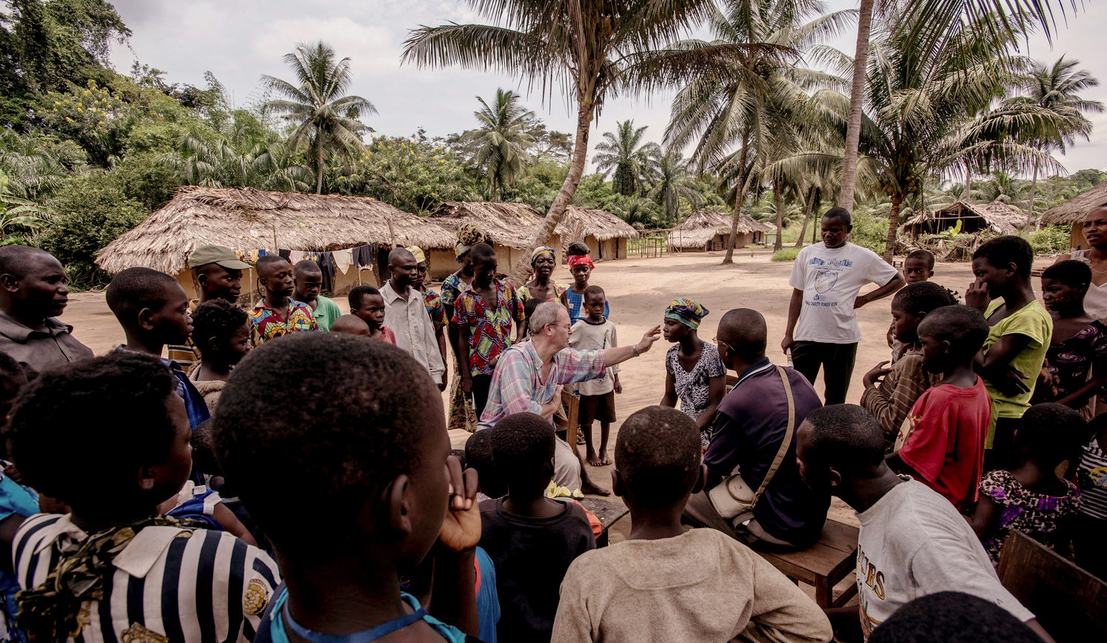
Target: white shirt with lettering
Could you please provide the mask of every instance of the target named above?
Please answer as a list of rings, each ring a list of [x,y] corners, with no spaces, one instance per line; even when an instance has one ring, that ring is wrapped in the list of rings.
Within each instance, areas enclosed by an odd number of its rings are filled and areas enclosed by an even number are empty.
[[[855,301],[861,288],[870,282],[882,287],[896,276],[897,270],[872,251],[848,242],[837,248],[827,248],[823,242],[802,248],[795,261],[789,281],[792,287],[803,292],[801,311],[794,333],[794,340],[836,344],[858,343],[862,338],[854,309]]]
[[[960,515],[949,501],[920,482],[907,478],[905,482],[898,484],[869,509],[858,514],[860,529],[856,571],[860,603],[860,617],[866,640],[874,629],[901,607],[916,598],[943,591],[959,591],[993,602],[1024,622],[1036,617],[1003,587],[985,550],[966,519]]]

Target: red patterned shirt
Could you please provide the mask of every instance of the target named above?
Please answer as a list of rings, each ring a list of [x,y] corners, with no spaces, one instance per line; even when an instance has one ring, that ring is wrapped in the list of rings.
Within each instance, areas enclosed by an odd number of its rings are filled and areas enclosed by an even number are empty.
[[[459,294],[454,304],[453,324],[469,328],[470,371],[472,375],[492,375],[496,361],[502,352],[511,345],[511,328],[513,319],[520,323],[526,321],[524,307],[512,284],[494,280],[492,288],[496,295],[495,306],[490,306],[473,290],[468,290]]]

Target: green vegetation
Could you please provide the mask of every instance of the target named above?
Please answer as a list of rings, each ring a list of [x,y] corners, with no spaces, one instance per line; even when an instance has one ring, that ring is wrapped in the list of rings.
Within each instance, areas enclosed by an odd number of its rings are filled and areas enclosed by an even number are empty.
[[[775,262],[794,261],[798,255],[800,249],[792,248],[784,248],[774,252],[770,260]]]

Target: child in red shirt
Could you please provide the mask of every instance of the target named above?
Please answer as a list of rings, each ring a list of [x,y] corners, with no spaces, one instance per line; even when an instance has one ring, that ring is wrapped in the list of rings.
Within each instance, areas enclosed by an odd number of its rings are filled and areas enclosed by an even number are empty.
[[[935,309],[919,324],[917,332],[922,347],[923,365],[929,372],[942,375],[943,379],[923,394],[911,409],[896,441],[895,451],[887,457],[894,469],[910,474],[946,498],[963,513],[971,509],[976,500],[983,471],[984,446],[991,415],[991,401],[983,381],[973,370],[973,361],[988,335],[988,324],[979,311],[962,305],[953,305]]]

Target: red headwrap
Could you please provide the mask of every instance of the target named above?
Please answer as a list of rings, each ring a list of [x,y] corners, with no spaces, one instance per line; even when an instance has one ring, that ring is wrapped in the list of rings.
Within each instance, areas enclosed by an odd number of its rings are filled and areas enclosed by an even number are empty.
[[[567,257],[568,264],[570,269],[578,265],[587,265],[590,269],[594,269],[595,266],[589,255],[574,255]]]

